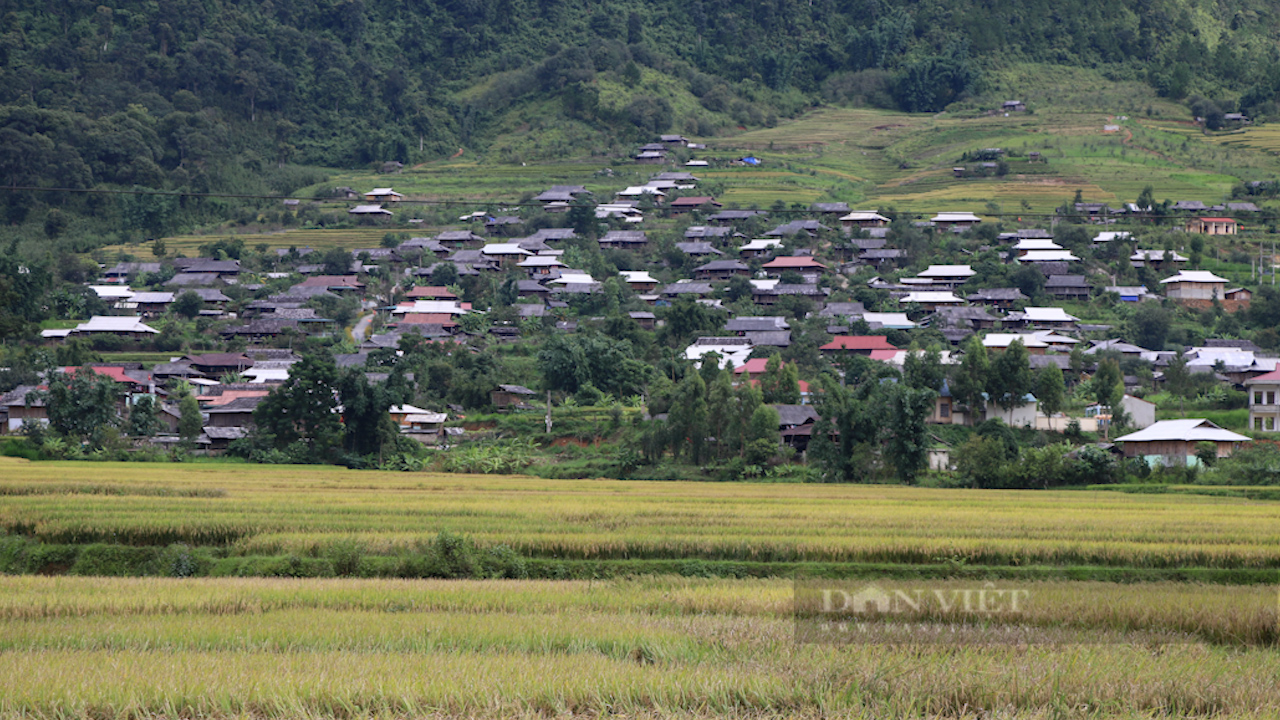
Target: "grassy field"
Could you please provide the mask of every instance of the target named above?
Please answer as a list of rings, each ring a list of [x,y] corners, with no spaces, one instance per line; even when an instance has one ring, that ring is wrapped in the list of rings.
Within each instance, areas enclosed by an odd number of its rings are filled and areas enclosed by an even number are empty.
[[[59,578],[0,578],[0,714],[12,717],[64,718],[209,717],[743,717],[1010,717],[1255,716],[1280,711],[1273,687],[1280,663],[1274,651],[1274,598],[1166,585],[1117,587],[1083,583],[1032,585],[1024,588],[1039,609],[1019,622],[1037,643],[986,641],[910,645],[797,643],[788,582],[651,578],[605,582],[190,580]],[[959,628],[980,638],[993,628],[985,621]],[[944,620],[920,619],[921,634]]]
[[[0,529],[51,543],[82,544],[100,542],[160,546],[172,543],[228,547],[233,554],[262,555],[289,553],[314,556],[335,543],[355,539],[372,555],[407,551],[444,531],[470,537],[483,547],[505,544],[527,557],[605,562],[648,560],[934,564],[1017,567],[1030,565],[1273,570],[1280,568],[1280,532],[1274,506],[1227,498],[1145,497],[1107,493],[943,490],[885,486],[772,485],[596,480],[547,480],[525,477],[356,472],[331,467],[291,466],[31,463],[5,459],[0,477]]]

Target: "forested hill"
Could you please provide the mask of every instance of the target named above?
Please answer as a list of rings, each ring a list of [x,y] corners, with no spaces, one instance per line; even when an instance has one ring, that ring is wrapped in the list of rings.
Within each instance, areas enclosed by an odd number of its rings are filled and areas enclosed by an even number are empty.
[[[0,13],[0,175],[7,184],[83,187],[104,184],[196,190],[283,190],[302,181],[277,167],[303,163],[350,167],[388,160],[413,162],[451,154],[461,147],[482,151],[496,134],[533,120],[558,125],[565,150],[613,149],[663,130],[706,135],[732,126],[764,124],[821,101],[866,103],[928,112],[983,91],[984,72],[1011,60],[1100,67],[1111,77],[1148,81],[1171,98],[1200,93],[1254,114],[1273,113],[1280,76],[1276,7],[1262,0],[1210,3],[1191,0],[922,0],[648,0],[628,3],[562,0],[187,0],[95,2],[1,0]],[[3,210],[9,223],[23,221],[32,199],[7,192]]]

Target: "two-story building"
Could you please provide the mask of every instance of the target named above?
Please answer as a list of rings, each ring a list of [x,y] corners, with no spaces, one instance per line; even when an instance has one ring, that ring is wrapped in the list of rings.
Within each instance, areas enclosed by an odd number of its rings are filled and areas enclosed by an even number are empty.
[[[1272,432],[1280,431],[1280,369],[1245,380],[1249,398],[1249,427],[1255,431]]]

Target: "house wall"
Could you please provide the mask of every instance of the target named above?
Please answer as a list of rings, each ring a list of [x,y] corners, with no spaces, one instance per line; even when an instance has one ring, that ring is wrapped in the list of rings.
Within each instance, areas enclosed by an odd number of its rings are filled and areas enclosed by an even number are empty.
[[[1271,432],[1280,431],[1280,384],[1268,385],[1259,384],[1248,387],[1249,401],[1249,428],[1256,431]]]
[[[1211,301],[1215,299],[1223,300],[1225,289],[1223,283],[1203,283],[1178,282],[1168,284],[1167,296],[1172,299],[1183,300],[1202,300]]]
[[[986,407],[985,419],[999,418],[1007,425],[1014,427],[1035,426],[1038,412],[1038,403],[1027,403],[1007,410],[991,403]]]
[[[1126,395],[1122,401],[1122,406],[1130,420],[1130,426],[1137,429],[1143,429],[1152,425],[1156,422],[1156,408],[1154,404]]]
[[[1146,442],[1123,442],[1123,449],[1125,458],[1140,457],[1150,465],[1160,465],[1171,466],[1184,465],[1195,466],[1198,462],[1195,453],[1197,443],[1178,440],[1174,441]],[[1231,442],[1216,442],[1216,457],[1221,458],[1230,457],[1234,450],[1236,444]]]

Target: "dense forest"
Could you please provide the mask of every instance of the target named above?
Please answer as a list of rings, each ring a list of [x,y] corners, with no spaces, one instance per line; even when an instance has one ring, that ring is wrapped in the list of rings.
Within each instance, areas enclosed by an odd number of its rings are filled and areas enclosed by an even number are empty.
[[[301,0],[292,2],[208,0],[26,3],[2,0],[0,15],[0,175],[9,186],[150,188],[194,192],[281,193],[318,181],[304,166],[359,167],[391,160],[409,163],[446,156],[463,147],[482,153],[495,136],[535,117],[569,128],[574,152],[613,151],[663,130],[709,135],[731,127],[768,124],[820,102],[863,103],[914,111],[934,111],[982,92],[984,70],[1002,62],[1029,61],[1097,67],[1115,79],[1142,79],[1170,98],[1205,95],[1222,107],[1264,116],[1275,113],[1280,71],[1275,6],[1254,0],[1195,4],[1186,0],[1089,0],[1068,4],[1031,0],[972,1],[834,0],[583,2],[576,0]],[[8,191],[0,193],[0,215],[10,227],[39,225],[54,238],[70,218],[95,218],[136,237],[161,235],[179,213],[187,224],[225,215],[228,207],[211,200],[131,201],[107,197]]]

